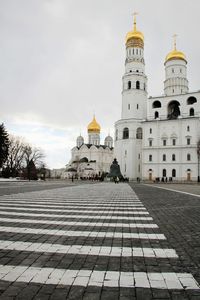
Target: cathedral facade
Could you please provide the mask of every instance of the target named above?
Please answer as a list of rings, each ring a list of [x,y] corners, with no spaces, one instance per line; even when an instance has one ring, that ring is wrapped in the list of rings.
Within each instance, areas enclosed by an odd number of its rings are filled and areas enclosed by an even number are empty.
[[[73,176],[79,178],[89,178],[100,177],[103,173],[105,174],[109,172],[111,163],[112,163],[114,155],[113,139],[109,134],[105,139],[103,144],[100,143],[100,132],[101,128],[94,117],[91,123],[90,122],[87,128],[88,134],[88,142],[85,144],[84,139],[81,135],[77,137],[76,146],[72,148],[71,153],[71,159],[66,169],[67,175],[66,177],[71,177]]]
[[[135,16],[133,30],[128,33],[126,37],[126,49],[125,72],[122,78],[123,83],[122,98],[122,106],[121,119],[115,123],[115,156],[120,164],[122,175],[131,179],[141,178],[145,180],[175,180],[188,181],[192,180],[196,181],[199,175],[199,162],[197,152],[197,146],[200,139],[200,91],[192,92],[189,91],[187,76],[187,60],[185,54],[176,48],[176,41],[174,41],[174,48],[166,57],[164,65],[165,69],[164,94],[157,97],[148,97],[147,90],[147,77],[145,73],[144,48],[144,38],[143,33],[137,30]]]

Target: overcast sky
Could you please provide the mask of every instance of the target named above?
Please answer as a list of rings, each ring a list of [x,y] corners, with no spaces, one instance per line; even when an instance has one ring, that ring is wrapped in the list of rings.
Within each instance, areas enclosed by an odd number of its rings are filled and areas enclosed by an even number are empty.
[[[133,18],[131,14],[135,11],[139,12],[137,19],[137,27],[145,35],[145,53],[146,73],[148,77],[148,92],[150,96],[163,94],[164,68],[164,58],[172,48],[172,37],[174,33],[178,34],[177,48],[185,53],[188,61],[188,77],[191,91],[200,89],[200,33],[200,0],[70,0],[0,0],[0,123],[4,122],[9,133],[24,137],[32,144],[45,150],[47,165],[51,168],[63,168],[71,157],[70,150],[76,143],[76,137],[81,133],[87,141],[87,125],[92,119],[94,113],[102,129],[101,133],[102,141],[109,131],[113,133],[114,122],[120,118],[121,110],[121,96],[122,78],[124,71],[125,49],[125,34],[132,29]]]

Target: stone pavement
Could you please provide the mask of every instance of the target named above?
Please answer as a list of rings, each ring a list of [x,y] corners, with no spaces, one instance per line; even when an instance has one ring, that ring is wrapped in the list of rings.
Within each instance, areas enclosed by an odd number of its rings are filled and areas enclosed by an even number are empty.
[[[0,196],[0,299],[45,299],[107,300],[116,300],[135,299],[139,300],[158,299],[188,299],[195,300],[200,299],[200,288],[197,281],[199,278],[194,271],[197,266],[196,261],[192,266],[190,260],[185,259],[184,253],[175,247],[173,241],[174,235],[167,229],[172,225],[163,218],[164,222],[159,219],[158,211],[154,212],[157,207],[155,197],[163,192],[144,185],[133,185],[134,191],[128,184],[98,183],[41,191],[37,191]],[[160,207],[163,215],[162,197]]]

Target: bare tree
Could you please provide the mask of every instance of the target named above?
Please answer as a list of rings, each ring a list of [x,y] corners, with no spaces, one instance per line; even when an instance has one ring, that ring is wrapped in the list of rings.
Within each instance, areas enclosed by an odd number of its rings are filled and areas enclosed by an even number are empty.
[[[5,171],[4,171],[7,177],[11,176],[14,177],[18,176],[24,165],[24,159],[25,143],[23,138],[19,137],[11,136],[10,134],[9,139],[9,151],[7,159],[5,166]]]
[[[27,176],[29,180],[33,178],[31,178],[33,174],[34,179],[36,179],[36,175],[31,173],[35,172],[36,168],[44,164],[44,158],[45,156],[42,150],[39,148],[34,147],[34,148],[28,144],[26,145],[25,146],[24,153],[24,157],[25,167],[27,172]]]
[[[23,173],[23,176],[28,178],[29,179],[36,179],[37,177],[37,171],[38,167],[40,169],[42,164],[43,166],[44,164],[44,154],[42,150],[38,148],[34,147],[27,143],[25,141],[23,138],[14,136],[9,136],[9,151],[4,170],[4,176],[7,177],[12,177],[21,176]]]

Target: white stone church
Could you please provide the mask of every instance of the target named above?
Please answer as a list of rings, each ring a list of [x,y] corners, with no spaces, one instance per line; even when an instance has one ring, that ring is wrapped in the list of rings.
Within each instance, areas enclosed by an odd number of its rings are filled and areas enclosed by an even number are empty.
[[[134,17],[134,28],[126,35],[126,49],[125,72],[123,76],[122,105],[121,119],[115,123],[115,155],[120,165],[122,174],[130,179],[141,178],[145,180],[192,180],[196,181],[199,174],[198,169],[197,144],[200,139],[200,91],[192,92],[189,91],[187,76],[187,60],[185,54],[176,49],[176,40],[174,43],[174,48],[166,57],[164,65],[165,69],[164,94],[157,97],[148,97],[147,88],[147,77],[145,73],[144,48],[144,35],[136,29],[136,20]]]
[[[67,166],[65,174],[65,177],[72,177],[72,176],[80,178],[93,178],[96,176],[100,176],[104,173],[108,173],[110,170],[110,166],[113,160],[114,154],[113,142],[113,138],[109,135],[104,139],[104,144],[100,144],[100,134],[101,128],[94,116],[93,119],[89,124],[87,128],[88,134],[88,141],[89,142],[85,143],[84,139],[81,135],[77,137],[76,146],[72,148],[71,152],[72,156],[70,161]]]

